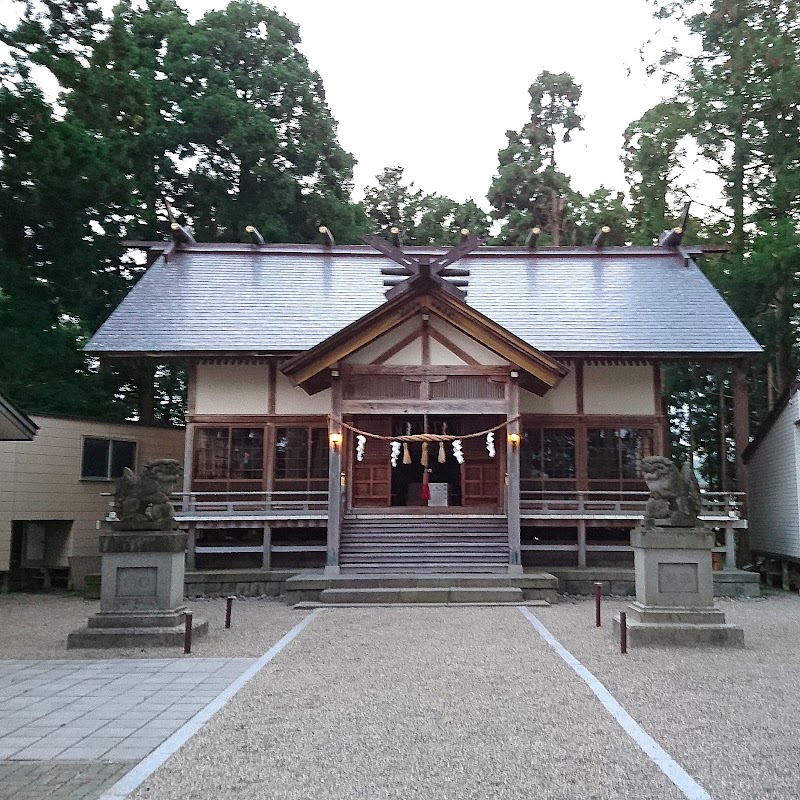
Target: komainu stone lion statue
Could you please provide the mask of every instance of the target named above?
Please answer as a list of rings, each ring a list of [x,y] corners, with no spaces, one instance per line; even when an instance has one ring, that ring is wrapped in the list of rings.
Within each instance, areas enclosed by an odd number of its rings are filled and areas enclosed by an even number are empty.
[[[643,459],[640,467],[644,478],[650,491],[650,497],[647,502],[644,521],[645,527],[651,527],[656,524],[662,526],[693,527],[698,525],[698,516],[701,506],[699,485],[689,463],[685,463],[680,473],[671,460],[663,456],[651,456]]]
[[[114,505],[117,519],[113,526],[118,530],[156,530],[169,531],[177,528],[170,496],[183,477],[183,468],[179,462],[171,459],[163,459],[146,464],[138,477],[127,467],[117,485]]]

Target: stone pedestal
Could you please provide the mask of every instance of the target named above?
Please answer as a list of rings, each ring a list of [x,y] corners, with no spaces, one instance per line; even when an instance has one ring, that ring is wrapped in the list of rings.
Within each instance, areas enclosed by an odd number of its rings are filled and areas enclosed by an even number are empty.
[[[628,646],[711,645],[740,647],[744,645],[743,629],[725,622],[725,614],[713,606],[713,578],[711,553],[714,542],[714,535],[702,527],[671,527],[657,525],[653,527],[638,526],[631,534],[631,543],[634,549],[636,590],[636,601],[627,608]],[[619,633],[619,616],[614,621],[614,631]]]
[[[86,627],[73,632],[68,637],[67,648],[88,648],[178,646],[183,643],[185,606],[183,602],[184,584],[184,556],[188,534],[177,531],[115,531],[101,537],[101,611],[89,619]],[[193,620],[193,637],[206,635],[208,628],[207,620]]]

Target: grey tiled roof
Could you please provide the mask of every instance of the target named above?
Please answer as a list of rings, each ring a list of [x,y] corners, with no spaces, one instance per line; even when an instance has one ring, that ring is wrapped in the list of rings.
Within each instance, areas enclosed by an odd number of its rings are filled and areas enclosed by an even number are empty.
[[[247,245],[218,247],[200,245],[175,252],[168,263],[159,257],[86,346],[95,353],[292,353],[306,350],[380,305],[385,300],[381,266],[397,266],[368,246],[325,249],[315,246],[255,249]],[[553,354],[743,354],[760,352],[760,347],[694,263],[672,248],[621,248],[536,251],[483,248],[458,262],[457,266],[471,269],[466,302],[538,349]]]

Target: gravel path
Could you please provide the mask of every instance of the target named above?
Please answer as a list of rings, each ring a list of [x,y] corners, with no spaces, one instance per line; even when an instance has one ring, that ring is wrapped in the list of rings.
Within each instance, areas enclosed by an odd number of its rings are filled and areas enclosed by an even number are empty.
[[[225,600],[220,598],[191,600],[187,605],[197,618],[209,619],[208,637],[195,639],[191,656],[183,656],[183,648],[119,648],[103,650],[82,649],[66,650],[67,636],[71,631],[86,625],[87,618],[100,610],[99,601],[89,601],[69,595],[0,594],[0,659],[41,659],[146,658],[230,656],[260,656],[308,613],[296,611],[274,598],[243,598],[234,602],[231,630],[224,630]]]
[[[617,799],[680,798],[680,794],[638,749],[514,608],[405,609],[326,610],[287,650],[259,674],[232,702],[131,797],[138,798],[209,800],[222,797],[251,798],[482,798]]]
[[[625,602],[604,604],[604,629],[594,629],[594,602],[587,600],[564,600],[556,607],[537,610],[537,615],[556,637],[600,679],[625,708],[716,800],[738,800],[746,798],[800,798],[798,718],[800,714],[800,596],[780,592],[767,599],[717,601],[717,606],[726,613],[727,621],[744,627],[746,649],[637,649],[622,657],[610,630],[612,612],[624,609]]]
[[[680,794],[632,743],[590,693],[514,608],[382,608],[327,610],[135,793],[134,798],[202,800],[216,798],[449,798],[679,798]],[[604,628],[595,630],[592,600],[563,597],[559,606],[535,609],[536,616],[591,670],[654,739],[717,800],[800,797],[797,720],[800,710],[800,596],[773,592],[767,599],[717,601],[729,620],[745,628],[745,650],[638,649],[623,658],[610,631],[612,613],[626,606],[621,600],[604,602]],[[0,595],[0,658],[185,657],[169,650],[65,651],[66,634],[98,609],[98,604],[64,596]],[[307,614],[270,599],[236,601],[233,630],[223,631],[224,600],[192,601],[192,611],[211,620],[211,638],[197,644],[194,656],[259,656]]]

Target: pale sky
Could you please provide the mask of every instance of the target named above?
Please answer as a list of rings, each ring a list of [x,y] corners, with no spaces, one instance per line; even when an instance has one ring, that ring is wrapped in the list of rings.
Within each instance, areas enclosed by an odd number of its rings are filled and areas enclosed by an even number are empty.
[[[394,5],[365,0],[276,0],[269,2],[300,26],[303,53],[323,79],[329,105],[339,125],[339,141],[358,161],[355,172],[356,199],[385,166],[400,165],[419,189],[446,195],[460,202],[470,197],[488,209],[485,196],[497,166],[497,152],[506,144],[505,130],[520,128],[528,118],[528,88],[542,70],[570,72],[584,91],[580,106],[585,128],[560,150],[559,167],[572,176],[574,187],[585,193],[602,185],[618,191],[626,188],[620,159],[623,129],[668,93],[658,77],[647,78],[638,50],[650,38],[668,44],[661,22],[653,20],[649,0],[527,0],[497,0],[493,3],[446,0],[408,0]],[[225,0],[178,0],[194,19],[210,8],[224,8]],[[8,21],[11,0],[0,0],[0,17]],[[110,10],[114,0],[100,0]],[[651,58],[661,48],[652,47]]]
[[[658,78],[647,79],[638,50],[659,28],[647,0],[571,0],[481,3],[410,0],[394,5],[356,0],[282,0],[274,5],[300,26],[303,52],[323,79],[331,111],[339,123],[339,142],[358,159],[355,175],[357,194],[385,165],[404,165],[405,175],[424,191],[442,193],[460,201],[471,197],[482,205],[497,165],[497,151],[506,144],[505,130],[520,128],[528,118],[528,88],[542,70],[571,73],[583,90],[581,105],[585,130],[563,148],[559,166],[572,176],[574,187],[587,193],[601,184],[618,190],[625,187],[620,158],[623,132],[628,124],[661,99],[665,89]],[[209,2],[194,0],[187,6],[194,13]]]

